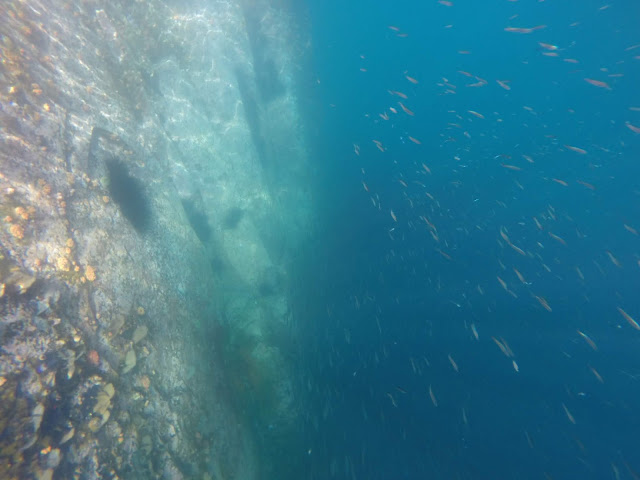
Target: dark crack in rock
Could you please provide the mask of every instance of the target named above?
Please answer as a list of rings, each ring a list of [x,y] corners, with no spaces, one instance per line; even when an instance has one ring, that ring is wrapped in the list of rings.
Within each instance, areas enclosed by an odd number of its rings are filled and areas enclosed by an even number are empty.
[[[145,188],[140,181],[132,176],[123,162],[115,158],[110,158],[106,163],[109,176],[109,193],[118,206],[123,215],[139,233],[143,233],[148,230],[152,220],[152,212],[148,198],[145,192]]]

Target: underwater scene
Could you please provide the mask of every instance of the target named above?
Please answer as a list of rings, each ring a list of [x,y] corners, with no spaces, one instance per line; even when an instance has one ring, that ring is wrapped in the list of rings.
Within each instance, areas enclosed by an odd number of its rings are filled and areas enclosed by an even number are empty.
[[[12,0],[0,4],[0,479],[327,480],[640,479],[640,6],[637,1],[450,0]]]

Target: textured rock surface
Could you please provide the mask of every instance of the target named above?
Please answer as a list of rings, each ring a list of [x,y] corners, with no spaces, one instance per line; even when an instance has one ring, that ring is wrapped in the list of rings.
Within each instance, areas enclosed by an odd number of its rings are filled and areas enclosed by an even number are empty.
[[[293,429],[299,408],[277,339],[291,322],[287,295],[289,256],[310,232],[309,201],[300,185],[307,169],[294,92],[295,63],[302,53],[289,47],[300,44],[287,11],[258,2],[207,2],[205,6],[142,2],[27,2],[0,6],[1,64],[0,235],[0,478],[254,478],[275,467],[257,453],[277,440],[256,433],[276,424],[284,439]]]

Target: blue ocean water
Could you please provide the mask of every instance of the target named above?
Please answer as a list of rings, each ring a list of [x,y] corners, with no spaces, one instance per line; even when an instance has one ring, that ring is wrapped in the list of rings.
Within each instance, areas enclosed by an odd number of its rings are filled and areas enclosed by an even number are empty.
[[[325,1],[310,3],[316,87],[321,105],[316,113],[318,181],[324,225],[314,273],[317,296],[305,327],[309,351],[305,365],[311,408],[307,424],[311,478],[396,479],[639,478],[640,386],[640,299],[640,89],[640,5],[636,2],[477,1]]]

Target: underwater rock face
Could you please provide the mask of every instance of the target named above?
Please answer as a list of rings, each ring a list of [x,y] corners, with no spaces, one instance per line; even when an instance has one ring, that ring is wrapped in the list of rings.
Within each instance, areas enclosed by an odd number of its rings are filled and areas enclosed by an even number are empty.
[[[282,106],[296,104],[285,78],[275,78],[285,67],[287,51],[262,51],[264,74],[254,73],[250,43],[240,7],[232,2],[213,2],[208,12],[168,9],[164,2],[72,2],[68,4],[36,1],[5,5],[0,30],[4,86],[0,93],[3,145],[0,156],[0,329],[0,478],[239,478],[250,480],[260,477],[259,440],[252,436],[251,419],[236,409],[226,375],[243,375],[243,371],[224,372],[218,326],[230,318],[227,300],[282,296],[284,281],[268,272],[279,271],[284,258],[264,243],[265,231],[276,228],[294,244],[297,237],[283,226],[261,169],[271,151],[252,143],[273,107],[258,92]],[[282,309],[264,301],[252,321],[264,331],[268,322],[281,322]],[[291,403],[277,400],[283,389],[276,388],[275,402],[265,422],[277,421]],[[255,370],[279,356],[276,347],[270,346],[253,359]],[[298,118],[292,115],[280,123],[288,138],[298,138]],[[243,96],[253,96],[254,116],[251,127],[242,107]],[[231,329],[242,330],[251,309],[246,303]],[[246,83],[241,93],[235,80],[239,68]],[[256,78],[268,78],[268,90],[256,87]],[[286,412],[288,424],[294,422],[293,407]],[[286,376],[286,364],[281,364],[276,376]]]

